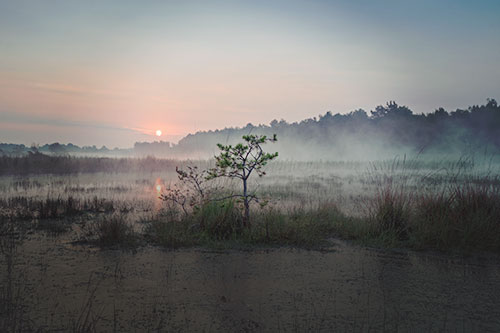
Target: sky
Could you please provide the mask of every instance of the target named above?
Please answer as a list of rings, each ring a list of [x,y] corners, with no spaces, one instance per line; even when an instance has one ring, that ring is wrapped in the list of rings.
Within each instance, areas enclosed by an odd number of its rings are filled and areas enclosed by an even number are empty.
[[[187,134],[198,131],[254,124],[268,124],[273,120],[300,121],[326,112],[345,113],[361,108],[368,111],[392,99],[418,113],[432,111],[440,107],[452,110],[486,102],[486,98],[500,98],[500,1],[427,0],[413,1],[398,0],[280,1],[134,1],[0,0],[0,142],[45,144],[55,142],[114,147],[131,147],[137,141],[169,140],[175,142]],[[156,129],[162,131],[162,137],[155,136]]]

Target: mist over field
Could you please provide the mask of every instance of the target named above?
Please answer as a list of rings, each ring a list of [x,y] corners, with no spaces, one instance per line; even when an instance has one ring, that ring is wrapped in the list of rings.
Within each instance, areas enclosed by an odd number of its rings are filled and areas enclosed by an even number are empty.
[[[251,0],[96,0],[78,1],[0,0],[0,332],[75,332],[500,332],[500,104],[500,5],[499,0]]]
[[[271,136],[276,133],[278,140],[271,149],[278,151],[281,159],[293,161],[339,161],[346,160],[359,161],[382,160],[405,155],[413,157],[418,155],[428,159],[455,159],[473,154],[496,158],[500,152],[500,107],[494,99],[488,99],[485,104],[472,106],[450,112],[440,108],[426,114],[414,114],[408,107],[392,102],[377,107],[368,113],[361,109],[345,114],[334,114],[330,112],[298,122],[289,123],[284,120],[274,120],[268,125],[254,125],[250,123],[245,126],[197,132],[186,136],[176,143],[162,141],[148,142],[136,142],[132,149],[109,149],[105,147],[80,147],[70,144],[55,143],[28,147],[19,145],[0,144],[0,154],[14,156],[36,151],[54,155],[122,156],[135,157],[154,156],[164,158],[189,159],[210,159],[217,153],[217,144],[237,144],[243,135],[254,134]]]
[[[373,160],[388,159],[405,154],[411,156],[423,153],[431,158],[455,158],[476,152],[492,155],[500,154],[500,108],[493,98],[484,105],[479,105],[448,112],[441,108],[427,114],[414,114],[407,106],[400,106],[392,101],[368,113],[363,110],[358,110],[345,114],[334,114],[328,112],[320,116],[293,123],[275,120],[266,126],[249,124],[242,128],[228,128],[220,130],[201,132],[185,137],[169,150],[165,150],[165,155],[178,156],[188,153],[188,156],[211,157],[206,152],[214,152],[217,143],[236,143],[244,135],[251,134],[278,135],[278,142],[272,146],[283,159],[304,161],[311,160]],[[154,145],[136,144],[136,151],[155,153]]]

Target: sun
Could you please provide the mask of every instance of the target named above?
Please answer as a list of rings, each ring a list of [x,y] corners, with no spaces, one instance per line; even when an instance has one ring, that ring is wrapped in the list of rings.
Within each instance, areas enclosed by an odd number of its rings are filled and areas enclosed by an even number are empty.
[[[156,130],[156,136],[158,136],[158,137],[162,135],[162,131],[160,130]]]

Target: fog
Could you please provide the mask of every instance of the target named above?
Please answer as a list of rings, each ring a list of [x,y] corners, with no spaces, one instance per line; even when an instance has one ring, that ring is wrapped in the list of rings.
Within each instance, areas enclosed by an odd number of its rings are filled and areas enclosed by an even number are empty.
[[[155,156],[160,158],[181,159],[209,159],[218,153],[217,143],[234,144],[241,141],[243,135],[254,134],[271,136],[277,134],[278,141],[265,147],[268,151],[279,152],[280,160],[297,161],[366,161],[390,159],[399,156],[420,156],[427,159],[456,159],[466,155],[496,156],[500,151],[500,108],[494,99],[488,99],[485,105],[467,107],[450,112],[441,108],[426,114],[414,114],[408,107],[399,105],[395,102],[390,102],[369,112],[360,109],[346,114],[333,114],[329,112],[319,116],[292,123],[282,120],[274,120],[268,125],[254,125],[249,123],[244,127],[238,127],[199,132],[187,135],[176,144],[164,141],[150,142],[136,142],[132,149],[109,149],[105,146],[79,147],[72,144],[64,144],[56,143],[27,147],[23,145],[0,144],[0,153],[4,155],[20,155],[37,152],[54,155],[69,155],[139,157]]]

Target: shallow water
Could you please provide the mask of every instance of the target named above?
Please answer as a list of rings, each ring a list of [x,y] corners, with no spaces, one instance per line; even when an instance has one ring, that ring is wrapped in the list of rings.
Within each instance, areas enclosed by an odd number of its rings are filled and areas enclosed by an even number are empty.
[[[17,249],[13,275],[20,286],[22,302],[25,306],[25,319],[32,327],[50,330],[68,330],[82,320],[86,302],[91,301],[91,318],[99,331],[142,331],[151,330],[186,331],[414,331],[500,331],[500,258],[479,257],[464,258],[441,255],[366,249],[334,240],[330,251],[319,252],[287,248],[249,251],[210,251],[199,249],[165,251],[155,247],[146,247],[133,252],[99,249],[73,245],[61,239],[34,236]],[[4,259],[0,271],[6,272]],[[1,278],[5,284],[7,272]]]
[[[366,203],[374,197],[378,188],[388,181],[405,186],[407,191],[414,192],[425,187],[439,191],[443,185],[450,181],[448,171],[438,165],[431,168],[425,166],[415,169],[410,169],[400,164],[397,168],[382,162],[378,164],[362,163],[343,163],[313,162],[307,163],[283,162],[269,164],[266,177],[252,177],[249,181],[249,189],[263,199],[268,199],[271,207],[285,211],[296,208],[315,209],[322,204],[335,204],[345,214],[357,216],[367,214]],[[168,188],[179,181],[174,166],[163,172],[135,172],[58,175],[0,176],[0,199],[23,197],[41,200],[48,198],[72,198],[81,200],[97,198],[112,201],[117,208],[135,208],[135,219],[141,219],[143,211],[156,212],[166,205],[159,198],[160,194],[168,193]],[[229,191],[241,191],[241,183],[224,177],[204,184],[209,188],[223,188]]]

